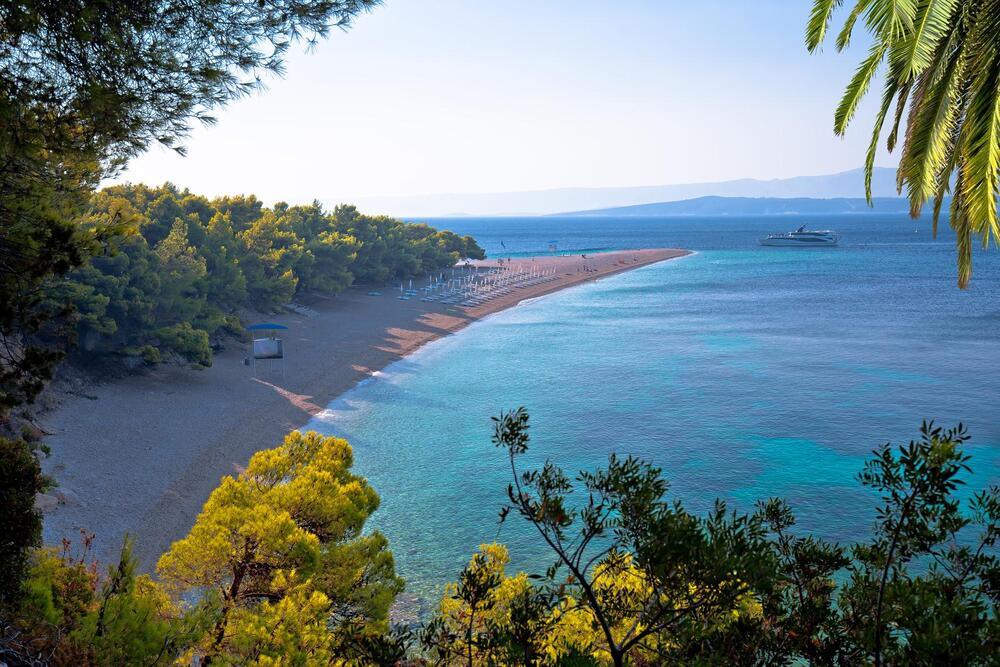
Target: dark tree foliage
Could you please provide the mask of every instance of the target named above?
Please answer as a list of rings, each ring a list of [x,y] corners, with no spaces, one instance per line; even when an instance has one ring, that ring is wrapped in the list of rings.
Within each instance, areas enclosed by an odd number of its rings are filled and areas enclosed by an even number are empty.
[[[355,16],[377,4],[377,0],[270,0],[252,3],[235,0],[180,1],[32,0],[0,3],[0,307],[0,417],[17,404],[31,401],[47,380],[64,347],[63,332],[49,323],[66,310],[43,305],[38,291],[45,281],[80,265],[100,237],[73,224],[99,180],[113,174],[154,141],[178,149],[193,119],[212,123],[211,110],[260,88],[263,73],[280,73],[287,49],[297,40],[317,40],[333,26],[346,27]]]
[[[28,114],[45,112],[45,124],[66,130],[69,136],[59,137],[75,149],[88,148],[104,170],[118,168],[154,141],[176,148],[178,140],[187,134],[191,119],[211,122],[210,110],[261,88],[261,74],[282,72],[285,54],[293,43],[302,39],[312,42],[326,35],[331,27],[347,27],[354,17],[378,4],[377,0],[270,0],[255,2],[224,0],[150,2],[139,0],[87,0],[83,1],[39,0],[3,3],[0,13],[4,28],[0,56],[8,96],[25,115],[16,118],[26,122]]]
[[[421,628],[419,638],[424,651],[431,656],[435,665],[472,664],[541,665],[544,654],[545,636],[555,625],[553,614],[566,592],[566,586],[531,586],[516,592],[512,598],[504,601],[503,610],[497,615],[495,593],[502,585],[502,577],[490,564],[484,553],[477,553],[461,572],[451,596],[467,610],[468,618],[458,627],[450,623],[441,615],[434,617]],[[559,666],[568,667],[571,663],[563,658]]]
[[[816,664],[842,665],[865,663],[880,665],[941,664],[994,665],[1000,652],[1000,554],[997,549],[1000,536],[1000,487],[994,486],[973,495],[963,507],[956,493],[964,483],[959,476],[968,470],[969,457],[960,448],[969,439],[962,425],[948,431],[925,422],[919,439],[894,449],[888,444],[876,449],[859,476],[859,481],[879,494],[874,534],[869,540],[844,548],[807,537],[792,537],[789,532],[795,521],[788,507],[773,499],[761,508],[777,539],[776,548],[781,555],[780,587],[785,598],[769,600],[772,609],[779,610],[768,634],[776,657],[801,656]],[[845,582],[835,586],[835,573]]]
[[[244,308],[271,312],[290,302],[298,293],[311,291],[335,294],[366,278],[401,279],[439,271],[465,257],[483,257],[483,252],[473,239],[419,224],[405,224],[395,219],[362,215],[354,207],[342,206],[329,213],[320,205],[263,207],[255,198],[229,197],[209,200],[168,184],[154,189],[143,185],[114,186],[97,193],[79,224],[82,229],[100,228],[112,220],[125,220],[137,233],[117,237],[112,252],[98,256],[51,285],[46,295],[53,308],[69,303],[81,360],[119,358],[151,364],[173,355],[203,367],[211,364],[213,344],[243,329],[235,313]]]
[[[377,0],[146,1],[110,0],[16,0],[0,3],[0,433],[14,407],[34,401],[62,356],[74,333],[68,318],[74,298],[55,299],[49,283],[82,264],[125,225],[115,212],[88,226],[76,224],[98,182],[116,172],[154,141],[177,149],[193,119],[211,123],[210,110],[257,89],[265,72],[279,73],[288,47],[298,39],[316,40],[333,26],[346,27],[357,14],[377,4]],[[5,443],[0,453],[0,468],[13,479],[1,489],[12,496],[0,508],[1,548],[0,579],[6,592],[22,571],[21,550],[37,531],[37,519],[30,508],[36,486],[21,448]],[[164,326],[159,334],[172,345],[197,349],[205,340],[189,323]],[[174,254],[162,260],[184,262],[184,258]]]
[[[1000,654],[1000,551],[1000,487],[995,485],[972,495],[964,505],[956,494],[964,482],[959,476],[968,470],[969,457],[961,450],[968,437],[962,426],[946,430],[924,422],[918,439],[895,449],[888,443],[874,450],[857,480],[879,494],[873,537],[846,548],[807,536],[793,538],[789,533],[795,521],[785,503],[771,499],[760,508],[775,535],[775,549],[780,555],[779,586],[788,596],[778,617],[767,617],[776,660],[805,659],[814,664],[846,665],[870,662],[875,665],[951,664],[995,665]]]
[[[12,613],[0,618],[0,661],[14,667],[70,666],[77,667],[103,667],[107,665],[169,665],[211,627],[205,604],[200,603],[182,611],[171,606],[161,588],[147,575],[138,575],[130,538],[124,540],[118,561],[110,565],[103,575],[98,563],[90,557],[94,535],[81,530],[81,538],[76,545],[65,539],[61,548],[38,549],[32,554],[21,600]]]
[[[761,519],[729,512],[721,501],[707,517],[698,517],[686,511],[679,502],[670,503],[665,500],[668,485],[660,469],[631,457],[621,459],[612,453],[605,469],[580,473],[576,480],[583,488],[587,500],[578,508],[570,504],[574,484],[559,467],[548,460],[541,469],[518,472],[515,460],[528,449],[528,414],[523,408],[496,418],[493,443],[507,452],[514,481],[508,486],[509,503],[501,513],[501,522],[513,511],[531,523],[557,559],[545,574],[545,581],[556,582],[560,571],[566,573],[581,602],[592,610],[615,667],[625,664],[628,654],[656,636],[698,637],[721,616],[738,607],[742,597],[765,586],[774,565]],[[597,577],[622,578],[639,575],[646,587],[638,595],[600,595]],[[632,618],[625,631],[615,630]],[[670,644],[658,644],[657,650],[662,651]],[[593,567],[601,564],[600,575]]]
[[[20,597],[22,581],[31,549],[40,543],[41,531],[41,518],[35,507],[35,494],[43,489],[43,480],[37,461],[24,440],[0,438],[0,506],[3,510],[0,514],[0,615]]]
[[[513,478],[500,522],[513,513],[530,522],[557,561],[528,588],[513,587],[477,553],[444,600],[462,614],[440,612],[422,629],[422,644],[434,665],[832,665],[997,665],[1000,650],[1000,487],[993,486],[961,502],[959,493],[970,458],[961,450],[968,437],[962,426],[947,430],[925,422],[918,439],[896,448],[887,444],[875,450],[857,479],[879,496],[873,533],[869,538],[847,547],[796,532],[793,510],[779,498],[761,502],[753,515],[728,514],[720,507],[702,519],[663,499],[668,488],[658,469],[636,460],[611,457],[606,468],[570,479],[551,461],[536,470],[518,471],[516,461],[529,445],[527,412],[522,409],[496,417],[493,442],[507,451]],[[570,626],[592,637],[566,647],[567,632],[550,634],[571,607],[591,611],[592,627]],[[505,586],[525,599],[525,604],[496,594]],[[737,614],[739,599],[754,601]]]
[[[82,232],[70,222],[70,216],[79,209],[79,185],[71,175],[72,165],[66,161],[66,173],[50,180],[34,179],[0,166],[0,420],[15,406],[32,401],[41,390],[63,353],[62,338],[68,333],[59,318],[69,312],[66,308],[45,303],[43,286],[48,278],[62,274],[79,265],[99,240],[99,235]],[[0,151],[8,164],[19,159],[7,146],[0,146]],[[0,136],[4,130],[4,123],[0,119]]]
[[[417,641],[417,633],[411,628],[401,625],[394,625],[384,634],[367,633],[354,626],[348,624],[342,627],[345,639],[342,649],[342,657],[350,663],[375,667],[402,667],[407,666],[418,667],[422,662],[407,660]]]

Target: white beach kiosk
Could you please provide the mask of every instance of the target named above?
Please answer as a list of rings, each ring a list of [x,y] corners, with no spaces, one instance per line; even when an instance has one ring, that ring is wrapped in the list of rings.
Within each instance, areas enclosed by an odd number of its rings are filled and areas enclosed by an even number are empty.
[[[254,374],[256,378],[258,362],[280,362],[282,376],[284,376],[284,357],[283,340],[276,334],[280,331],[288,330],[287,326],[274,323],[260,323],[245,327],[251,333],[252,341],[252,347],[249,361],[253,368]]]

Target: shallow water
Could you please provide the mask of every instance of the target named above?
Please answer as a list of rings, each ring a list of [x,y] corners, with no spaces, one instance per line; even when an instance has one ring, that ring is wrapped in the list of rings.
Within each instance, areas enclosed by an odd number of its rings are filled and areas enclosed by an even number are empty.
[[[443,582],[453,579],[479,543],[497,538],[497,515],[510,474],[503,454],[490,445],[491,415],[523,404],[531,411],[533,440],[526,464],[550,457],[571,471],[600,465],[611,451],[635,454],[662,467],[671,481],[671,492],[692,508],[705,511],[718,496],[748,510],[757,499],[781,495],[793,504],[803,529],[846,542],[863,536],[871,526],[873,498],[853,480],[865,456],[879,443],[915,438],[922,418],[948,425],[964,420],[973,436],[971,489],[1000,480],[1000,254],[978,251],[972,288],[961,293],[955,286],[954,247],[950,232],[931,240],[929,225],[895,217],[855,215],[809,219],[810,228],[835,228],[843,235],[839,248],[783,249],[758,247],[756,238],[800,224],[783,218],[671,219],[448,219],[434,223],[478,238],[491,255],[542,253],[553,239],[562,251],[668,246],[697,250],[694,256],[653,265],[546,296],[478,322],[456,335],[435,342],[338,399],[307,426],[350,439],[358,468],[382,495],[383,503],[371,524],[387,534],[410,593],[433,600]],[[511,518],[498,538],[511,546],[514,567],[544,568],[549,558],[523,523]]]

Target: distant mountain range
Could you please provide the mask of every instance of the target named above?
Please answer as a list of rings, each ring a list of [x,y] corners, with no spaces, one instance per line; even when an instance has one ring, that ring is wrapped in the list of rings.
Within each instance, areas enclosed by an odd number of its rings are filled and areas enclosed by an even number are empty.
[[[419,217],[530,215],[544,215],[570,211],[586,211],[688,200],[709,197],[767,198],[856,199],[864,196],[864,176],[861,168],[835,174],[767,180],[745,179],[718,182],[652,186],[600,188],[567,188],[537,191],[470,194],[455,193],[400,197],[377,197],[361,198],[352,202],[365,212],[399,216],[409,219]],[[881,198],[897,198],[894,168],[879,167],[875,169],[872,184],[873,196]]]
[[[708,196],[684,200],[570,212],[555,215],[578,217],[599,217],[603,216],[630,217],[715,216],[728,216],[809,215],[862,213],[909,214],[909,200],[896,197],[882,197],[873,199],[873,206],[869,207],[864,198],[830,198],[730,197]]]

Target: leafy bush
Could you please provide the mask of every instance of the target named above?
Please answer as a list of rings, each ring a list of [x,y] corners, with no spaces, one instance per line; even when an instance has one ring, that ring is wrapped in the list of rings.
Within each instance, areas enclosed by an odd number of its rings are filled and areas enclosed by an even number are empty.
[[[442,600],[439,612],[422,634],[424,649],[436,665],[605,665],[722,664],[911,665],[936,664],[995,665],[1000,651],[1000,485],[973,495],[964,508],[956,495],[970,459],[961,450],[968,437],[962,427],[946,430],[924,423],[920,438],[896,449],[887,444],[875,450],[857,479],[881,496],[873,536],[849,547],[794,533],[795,517],[787,504],[777,498],[762,502],[750,516],[726,512],[721,505],[705,519],[688,514],[679,501],[666,502],[667,485],[659,470],[645,463],[612,455],[606,468],[576,476],[584,491],[573,503],[574,482],[550,461],[539,470],[517,472],[516,461],[529,445],[527,412],[520,410],[498,417],[493,442],[506,450],[514,473],[501,521],[512,512],[530,523],[556,560],[543,575],[505,575],[506,551],[498,545],[483,546]]]
[[[41,534],[41,516],[35,508],[35,494],[43,489],[43,480],[38,463],[25,440],[0,437],[0,508],[4,508],[0,514],[0,612],[17,601],[22,591],[22,584],[31,548],[39,545]]]
[[[89,558],[93,535],[83,533],[76,554],[67,540],[61,548],[39,549],[33,554],[23,596],[14,618],[13,631],[7,634],[22,639],[17,646],[0,643],[0,657],[13,663],[85,666],[169,664],[207,626],[200,607],[187,612],[180,610],[149,575],[136,575],[130,540],[125,540],[118,563],[101,576],[97,564]]]
[[[222,664],[328,664],[349,651],[345,635],[377,635],[385,631],[389,606],[402,588],[384,537],[378,533],[362,534],[363,525],[380,500],[365,480],[350,471],[354,454],[346,441],[313,433],[291,432],[280,447],[256,453],[243,473],[228,478],[211,494],[189,535],[178,541],[161,557],[156,570],[177,602],[201,595],[213,626],[192,640],[189,653]]]

